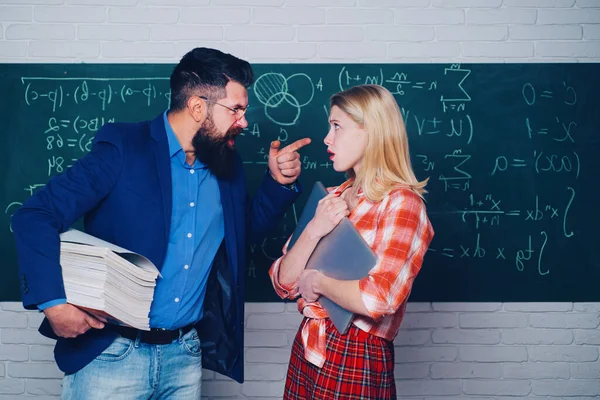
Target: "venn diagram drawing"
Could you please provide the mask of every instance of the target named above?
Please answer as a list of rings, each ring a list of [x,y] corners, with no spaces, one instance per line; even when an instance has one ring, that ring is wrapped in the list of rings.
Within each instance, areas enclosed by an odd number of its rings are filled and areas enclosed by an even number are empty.
[[[315,88],[311,78],[304,73],[296,73],[287,77],[280,73],[271,72],[261,75],[256,81],[253,88],[257,99],[264,107],[264,111],[267,118],[274,123],[281,126],[292,126],[299,120],[302,109],[312,101],[315,93]]]

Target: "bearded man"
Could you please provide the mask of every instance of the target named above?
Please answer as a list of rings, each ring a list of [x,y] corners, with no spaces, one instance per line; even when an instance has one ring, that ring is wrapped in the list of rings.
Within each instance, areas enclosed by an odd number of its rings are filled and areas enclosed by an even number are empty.
[[[62,399],[138,399],[142,398],[201,399],[202,368],[211,369],[243,383],[244,279],[246,237],[260,241],[277,223],[299,195],[300,157],[297,150],[309,143],[310,139],[302,139],[282,149],[277,141],[271,143],[267,169],[262,184],[252,200],[248,197],[242,162],[235,149],[235,140],[247,125],[248,87],[253,83],[253,72],[248,62],[213,49],[194,48],[181,59],[170,76],[171,107],[151,121],[107,124],[97,133],[92,150],[65,172],[54,177],[13,215],[12,224],[17,246],[22,299],[25,309],[39,309],[46,315],[39,332],[56,340],[55,360],[64,373]],[[160,269],[150,313],[150,332],[108,323],[67,302],[61,273],[59,235],[80,218],[84,218],[86,233],[146,256]]]

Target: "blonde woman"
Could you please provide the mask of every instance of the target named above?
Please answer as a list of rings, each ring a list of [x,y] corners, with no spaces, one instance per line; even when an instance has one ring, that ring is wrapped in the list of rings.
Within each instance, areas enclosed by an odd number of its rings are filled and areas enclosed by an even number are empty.
[[[298,298],[298,309],[304,316],[294,342],[286,380],[284,399],[396,399],[393,341],[399,330],[413,282],[421,267],[425,253],[434,234],[423,200],[426,181],[418,181],[411,167],[406,129],[398,106],[388,89],[375,85],[360,85],[333,95],[330,102],[329,131],[324,141],[335,171],[347,173],[348,180],[337,187],[329,188],[329,195],[320,201],[314,216],[290,251],[284,246],[282,257],[275,261],[269,272],[276,292],[283,298]],[[348,217],[378,257],[377,263],[366,278],[353,281],[334,280],[315,270],[305,270],[306,263],[319,240],[333,229],[344,216]],[[336,329],[317,300],[322,295],[356,314],[351,326],[343,336]]]

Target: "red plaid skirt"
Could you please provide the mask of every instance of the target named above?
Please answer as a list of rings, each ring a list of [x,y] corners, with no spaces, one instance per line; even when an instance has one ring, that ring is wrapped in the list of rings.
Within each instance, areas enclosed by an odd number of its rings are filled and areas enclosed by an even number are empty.
[[[345,335],[341,335],[330,320],[326,318],[326,360],[323,367],[319,368],[305,360],[301,336],[302,327],[307,322],[305,317],[295,338],[292,350],[285,387],[284,400],[310,400],[375,399],[379,400],[396,399],[396,391],[394,377],[394,350],[393,343],[365,332],[351,325]]]

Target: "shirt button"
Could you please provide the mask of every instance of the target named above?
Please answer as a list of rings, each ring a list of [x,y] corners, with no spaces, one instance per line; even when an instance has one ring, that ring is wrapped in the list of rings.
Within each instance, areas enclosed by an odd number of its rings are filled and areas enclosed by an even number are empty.
[[[190,173],[193,174],[195,173],[194,169],[190,169]]]
[[[189,206],[190,204],[190,207],[194,207],[195,205],[195,203],[194,202],[190,202]]]
[[[174,300],[177,304],[180,300],[179,298],[175,298]]]
[[[193,237],[192,236],[192,233],[188,233],[187,236],[189,238]]]
[[[184,265],[184,269],[187,269],[185,270],[189,269],[189,265]]]

